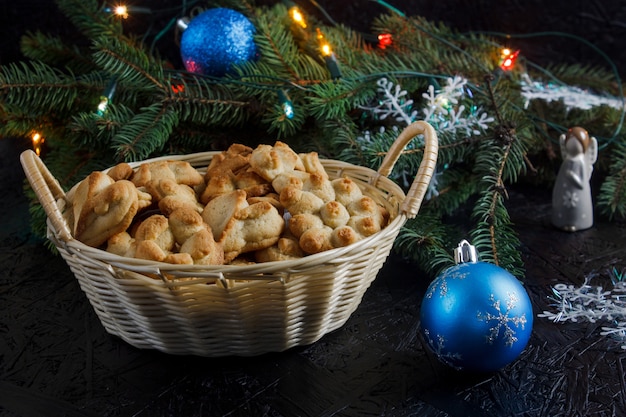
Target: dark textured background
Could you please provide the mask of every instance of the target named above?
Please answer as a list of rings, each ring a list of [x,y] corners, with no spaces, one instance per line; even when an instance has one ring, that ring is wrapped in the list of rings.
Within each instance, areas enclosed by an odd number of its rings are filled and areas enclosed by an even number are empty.
[[[494,374],[457,373],[441,365],[424,347],[418,335],[418,307],[429,278],[393,256],[366,294],[361,305],[345,326],[310,346],[253,358],[208,359],[172,356],[150,351],[140,351],[106,334],[67,266],[28,234],[27,201],[23,194],[23,176],[16,156],[30,145],[24,140],[0,138],[0,368],[0,416],[7,417],[96,416],[243,416],[291,417],[296,416],[407,416],[433,417],[504,416],[519,417],[626,416],[626,354],[619,346],[622,342],[599,336],[603,322],[558,324],[536,317],[530,344],[518,360]],[[593,228],[573,235],[556,231],[549,226],[550,190],[511,188],[510,213],[522,241],[521,253],[527,270],[524,280],[536,313],[550,309],[550,288],[559,282],[580,285],[590,276],[596,284],[607,285],[613,268],[624,272],[626,255],[626,224],[599,219]],[[624,51],[621,45],[625,29],[626,1],[565,1],[399,0],[393,4],[408,14],[421,14],[432,20],[442,20],[461,31],[480,30],[520,33],[543,31],[566,31],[583,37],[609,54],[624,74]],[[0,64],[19,59],[17,40],[26,30],[49,30],[71,39],[76,36],[53,7],[53,1],[24,0],[14,2],[0,1]],[[518,44],[528,58],[541,63],[566,61],[605,65],[597,51],[568,37],[546,36],[526,39]],[[335,19],[367,33],[372,17],[385,10],[372,1],[319,1]],[[169,3],[162,0],[144,1],[153,5]]]

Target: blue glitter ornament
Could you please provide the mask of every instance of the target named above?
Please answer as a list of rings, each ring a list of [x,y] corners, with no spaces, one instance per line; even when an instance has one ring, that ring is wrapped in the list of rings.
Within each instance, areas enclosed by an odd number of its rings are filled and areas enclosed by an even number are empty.
[[[475,248],[466,241],[462,241],[455,251],[456,265],[447,269],[430,284],[423,299],[420,312],[421,324],[421,333],[429,348],[440,361],[456,369],[484,372],[496,371],[515,360],[525,348],[531,336],[533,320],[532,306],[528,294],[518,279],[502,268],[486,262],[478,262]]]
[[[239,12],[225,8],[214,8],[203,12],[191,20],[183,32],[180,44],[181,56],[185,67],[188,71],[202,75],[221,77],[230,71],[234,64],[240,64],[255,59],[257,55],[257,48],[254,42],[254,36],[256,29],[250,20]]]

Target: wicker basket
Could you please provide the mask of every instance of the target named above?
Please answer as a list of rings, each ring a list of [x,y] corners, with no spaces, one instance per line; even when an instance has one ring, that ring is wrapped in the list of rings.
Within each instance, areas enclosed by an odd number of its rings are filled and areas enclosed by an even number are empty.
[[[354,244],[291,261],[281,261],[242,266],[181,266],[122,257],[88,246],[73,238],[62,214],[65,204],[65,194],[57,181],[33,151],[25,151],[20,157],[26,176],[48,216],[48,235],[75,275],[107,332],[138,348],[156,349],[167,353],[215,357],[232,355],[247,356],[286,350],[291,347],[310,344],[343,325],[354,311],[391,251],[394,240],[407,219],[416,216],[436,164],[438,147],[436,134],[431,125],[420,121],[412,124],[403,131],[392,146],[378,171],[332,160],[321,160],[331,178],[346,176],[357,182],[366,193],[388,209],[391,215],[390,222],[383,230]],[[424,156],[417,175],[407,195],[387,177],[406,144],[418,134],[425,136]],[[207,152],[191,155],[157,158],[186,160],[196,167],[206,167],[216,152]]]

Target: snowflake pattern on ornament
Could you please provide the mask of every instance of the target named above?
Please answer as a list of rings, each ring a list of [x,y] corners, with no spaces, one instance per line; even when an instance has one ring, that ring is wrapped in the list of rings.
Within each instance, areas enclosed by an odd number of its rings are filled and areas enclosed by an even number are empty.
[[[462,356],[460,353],[452,352],[444,352],[445,344],[446,340],[443,336],[438,334],[435,336],[436,342],[432,339],[429,330],[425,329],[424,334],[426,341],[431,348],[433,352],[439,359],[440,361],[455,369],[459,370],[463,369],[454,363],[462,360]]]
[[[435,293],[439,290],[439,296],[442,297],[446,296],[448,291],[447,279],[459,279],[461,280],[466,278],[471,274],[468,272],[462,272],[453,267],[445,270],[429,288],[425,296],[428,298],[432,298]]]
[[[519,300],[515,294],[509,293],[506,303],[506,308],[502,312],[500,300],[496,300],[492,293],[490,299],[491,306],[497,314],[477,312],[477,319],[484,322],[490,322],[495,321],[495,325],[489,329],[489,334],[486,338],[487,343],[492,344],[495,342],[502,331],[506,346],[511,347],[517,342],[516,332],[512,326],[523,329],[527,321],[525,314],[518,316],[509,316],[511,311],[516,307],[516,304]]]

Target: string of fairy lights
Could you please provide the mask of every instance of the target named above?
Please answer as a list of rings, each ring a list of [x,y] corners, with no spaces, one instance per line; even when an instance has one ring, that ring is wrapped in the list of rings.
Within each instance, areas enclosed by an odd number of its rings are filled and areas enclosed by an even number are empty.
[[[383,77],[411,78],[422,77],[430,80],[445,79],[450,75],[425,73],[417,71],[402,71],[366,74],[357,78],[343,78],[336,52],[320,28],[311,26],[301,8],[290,0],[285,0],[291,22],[291,31],[295,38],[314,39],[317,45],[317,53],[321,56],[330,74],[329,82],[338,82],[342,79],[349,81],[360,81],[377,80]],[[279,104],[285,117],[290,119],[294,117],[295,111],[289,95],[289,90],[294,88],[307,89],[304,85],[289,80],[263,76],[264,80],[261,83],[260,76],[254,81],[239,79],[235,77],[220,78],[178,70],[166,70],[183,79],[190,77],[201,77],[216,83],[237,83],[253,88],[274,90]],[[607,60],[615,76],[620,94],[616,101],[622,103],[620,120],[611,138],[598,138],[602,143],[601,147],[607,146],[616,139],[621,131],[626,112],[620,77],[614,64],[607,55],[586,41],[568,34],[568,36],[584,43],[593,48]],[[104,12],[114,15],[121,19],[127,19],[132,15],[149,15],[158,12],[149,8],[130,5],[117,4],[102,8]],[[178,15],[153,37],[152,50],[157,40],[161,38],[185,15],[195,6],[197,0],[183,0],[181,6],[167,10]],[[522,51],[497,44],[500,53],[499,70],[505,72],[513,70]],[[113,76],[102,94],[95,113],[101,117],[105,114],[108,106],[113,100],[117,85],[117,79]],[[444,45],[464,54],[481,67],[485,66],[470,54],[452,43],[433,34],[410,19],[406,19],[408,23],[439,41]],[[389,33],[381,33],[374,36],[363,34],[369,39],[376,39],[377,47],[383,50],[393,45],[393,35]],[[40,132],[33,132],[31,136],[34,150],[40,154],[45,139]],[[396,15],[406,18],[406,14],[382,0],[369,0],[377,3]],[[331,24],[338,25],[315,0],[307,0],[319,10]],[[548,71],[526,60],[526,65],[538,68],[548,75],[553,80],[557,80]],[[182,83],[180,86],[172,85],[173,92],[180,92],[185,87]],[[482,91],[479,86],[468,83],[468,87],[476,91]],[[566,127],[550,125],[555,129],[565,131]],[[512,36],[508,34],[496,34],[510,40]],[[544,119],[536,123],[547,123]]]

